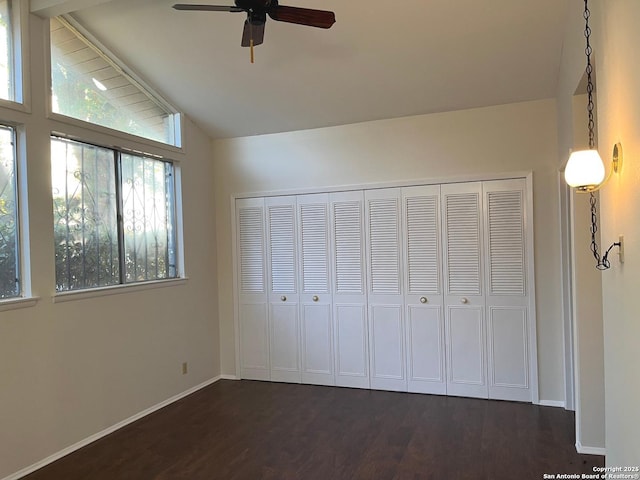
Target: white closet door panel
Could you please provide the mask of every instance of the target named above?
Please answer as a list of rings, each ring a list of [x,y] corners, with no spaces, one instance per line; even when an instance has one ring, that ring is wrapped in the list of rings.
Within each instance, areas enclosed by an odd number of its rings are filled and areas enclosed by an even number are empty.
[[[300,383],[300,364],[298,342],[299,344],[298,319],[298,305],[294,303],[283,304],[281,305],[271,305],[270,312],[270,342],[271,364],[271,381],[293,382]]]
[[[402,321],[403,305],[370,305],[369,311],[370,317],[371,339],[371,388],[376,389],[406,391],[404,345]]]
[[[336,337],[336,385],[349,387],[370,388],[368,367],[369,359],[367,337],[367,323],[366,306],[361,304],[336,304],[334,308],[335,313]]]
[[[348,387],[370,388],[368,333],[365,254],[365,230],[364,195],[362,191],[330,193],[330,227],[333,283],[333,309],[335,357],[336,369],[335,373],[336,385]]]
[[[437,394],[446,394],[446,385],[444,355],[444,330],[443,313],[440,306],[421,306],[408,306],[407,310],[408,350],[408,390],[411,392]]]
[[[403,258],[402,241],[402,194],[399,188],[365,191],[367,263],[369,283],[368,289],[370,341],[371,388],[377,389],[407,391],[404,319],[402,265]]]
[[[485,335],[483,321],[483,309],[479,306],[473,307],[463,306],[459,307],[449,306],[446,325],[447,343],[447,394],[454,395],[488,398],[488,391],[485,373],[486,369],[485,354]]]
[[[262,302],[257,304],[241,303],[239,310],[240,348],[241,377],[245,379],[262,380],[270,380],[269,353],[269,337],[267,311],[266,302]]]
[[[267,251],[268,265],[270,345],[271,365],[271,377],[272,381],[300,382],[300,341],[298,280],[297,271],[297,245],[296,198],[291,196],[271,197],[265,199],[267,232]]]
[[[467,183],[442,185],[444,273],[445,285],[445,332],[447,383],[447,394],[488,398],[486,353],[485,300],[483,274],[483,246],[482,183]]]
[[[435,185],[402,188],[404,233],[405,299],[407,326],[406,330],[408,391],[436,394],[446,394],[444,331],[444,320],[442,286],[441,222],[440,217],[440,185]]]
[[[487,327],[489,382],[489,398],[508,400],[531,401],[531,348],[529,308],[530,300],[528,292],[526,212],[526,187],[524,179],[483,182],[485,234],[487,248],[486,273],[487,294],[486,299],[488,320]]]
[[[489,397],[497,399],[523,401],[531,401],[530,384],[529,380],[528,323],[526,308],[516,307],[490,307],[488,311],[489,378]]]
[[[260,198],[236,199],[236,241],[238,308],[238,323],[240,346],[240,378],[259,380],[270,380],[270,368],[267,285],[267,266],[265,242],[265,214],[264,199]]]
[[[302,341],[301,350],[302,356],[301,377],[302,383],[329,385],[335,385],[334,352],[334,343],[330,268],[331,260],[329,217],[329,194],[315,194],[297,196],[300,263],[300,279],[301,329]]]

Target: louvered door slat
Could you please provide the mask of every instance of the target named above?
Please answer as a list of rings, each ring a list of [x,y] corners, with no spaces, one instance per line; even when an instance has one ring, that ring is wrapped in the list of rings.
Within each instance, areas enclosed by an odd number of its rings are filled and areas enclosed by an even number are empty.
[[[245,208],[240,208],[238,213],[239,229],[239,244],[241,293],[265,293],[264,258],[264,232],[263,207],[247,207]]]
[[[273,292],[286,293],[292,293],[296,291],[295,280],[295,230],[294,224],[295,218],[293,205],[272,205],[268,207],[270,251],[271,281],[271,288]]]
[[[475,193],[445,195],[445,206],[447,241],[447,250],[448,294],[481,295],[481,275],[480,264],[481,260],[480,243],[480,212],[479,195]]]
[[[302,292],[307,293],[325,293],[329,291],[328,270],[328,237],[327,226],[328,204],[302,204],[300,208],[300,220],[302,259]]]
[[[525,265],[523,211],[523,200],[521,191],[498,191],[488,193],[488,211],[489,287],[491,295],[525,295]]]
[[[371,199],[369,203],[370,264],[371,274],[371,292],[377,294],[400,294],[400,269],[399,212],[398,199]]]
[[[363,278],[362,245],[363,238],[362,225],[362,203],[357,201],[345,201],[343,202],[335,202],[333,207],[334,213],[334,235],[336,294],[356,293],[361,294],[364,290]]]
[[[406,206],[407,243],[408,293],[425,294],[438,294],[440,290],[439,273],[438,227],[437,223],[438,219],[438,200],[436,196],[412,197],[406,199]]]

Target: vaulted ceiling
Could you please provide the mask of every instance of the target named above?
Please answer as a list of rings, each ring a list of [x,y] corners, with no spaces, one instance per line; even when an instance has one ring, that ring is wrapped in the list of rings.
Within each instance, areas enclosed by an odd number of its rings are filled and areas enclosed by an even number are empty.
[[[404,116],[454,110],[555,97],[563,33],[569,0],[412,0],[398,1],[332,0],[282,0],[281,4],[335,11],[337,22],[329,31],[267,20],[264,44],[255,48],[255,63],[251,65],[248,49],[239,46],[245,14],[216,12],[180,12],[172,9],[173,0],[32,0],[32,12],[45,15],[67,12],[174,105],[215,138],[253,135],[313,128]],[[231,5],[233,0],[197,0],[192,3]]]

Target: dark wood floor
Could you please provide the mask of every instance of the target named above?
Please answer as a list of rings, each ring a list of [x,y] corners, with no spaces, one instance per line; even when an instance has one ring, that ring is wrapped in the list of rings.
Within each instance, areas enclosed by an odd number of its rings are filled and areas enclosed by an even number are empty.
[[[562,409],[528,404],[389,392],[243,381],[220,381],[122,429],[26,477],[30,480],[112,480],[311,479],[488,479],[542,479],[544,473],[592,473],[593,465],[603,466],[604,457],[578,455],[575,451],[573,414]]]

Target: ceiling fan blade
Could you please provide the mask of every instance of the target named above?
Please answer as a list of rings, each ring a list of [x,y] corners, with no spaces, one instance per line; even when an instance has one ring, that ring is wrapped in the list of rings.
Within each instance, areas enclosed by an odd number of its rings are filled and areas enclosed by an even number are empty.
[[[243,33],[241,45],[243,47],[250,47],[251,43],[251,38],[253,38],[253,45],[255,46],[259,45],[263,43],[265,27],[265,22],[257,23],[251,23],[248,19],[245,20]]]
[[[273,20],[328,29],[335,23],[335,12],[294,7],[276,5],[267,9],[267,12]]]
[[[174,4],[173,7],[174,9],[184,11],[211,11],[234,12],[241,12],[244,10],[236,6],[220,6],[214,5],[192,4]]]

